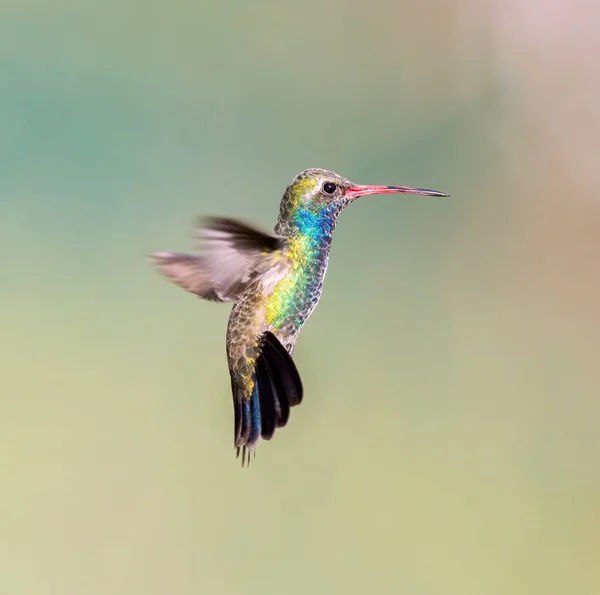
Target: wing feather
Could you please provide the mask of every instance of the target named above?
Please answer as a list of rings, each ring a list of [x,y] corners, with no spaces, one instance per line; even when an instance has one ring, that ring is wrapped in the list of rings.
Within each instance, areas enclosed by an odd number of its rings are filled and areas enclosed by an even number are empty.
[[[285,243],[281,238],[263,232],[256,228],[234,219],[218,217],[202,218],[195,234],[197,249],[204,259],[216,292],[223,299],[237,296],[257,277],[267,272],[274,266],[280,267],[280,258],[285,248]]]
[[[200,219],[193,235],[198,254],[192,255],[170,252],[158,252],[151,255],[149,259],[161,273],[174,283],[188,291],[206,299],[216,301],[232,301],[252,282],[260,277],[264,278],[269,287],[284,274],[290,263],[286,255],[287,245],[283,239],[260,230],[235,219],[222,217],[208,217]]]

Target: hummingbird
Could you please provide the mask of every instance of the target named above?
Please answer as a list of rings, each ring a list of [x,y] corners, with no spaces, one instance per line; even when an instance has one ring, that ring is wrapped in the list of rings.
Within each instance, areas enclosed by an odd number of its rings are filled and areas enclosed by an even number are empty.
[[[334,232],[341,211],[359,197],[378,194],[408,194],[447,197],[446,193],[427,189],[403,186],[359,185],[327,169],[311,168],[298,174],[284,191],[273,235],[234,218],[208,217],[199,219],[194,232],[196,253],[156,252],[147,258],[167,279],[194,295],[213,302],[233,302],[226,334],[226,349],[234,407],[234,445],[238,457],[242,452],[242,467],[261,440],[271,440],[276,429],[287,425],[291,408],[301,403],[303,396],[302,382],[292,357],[299,332],[320,301]]]

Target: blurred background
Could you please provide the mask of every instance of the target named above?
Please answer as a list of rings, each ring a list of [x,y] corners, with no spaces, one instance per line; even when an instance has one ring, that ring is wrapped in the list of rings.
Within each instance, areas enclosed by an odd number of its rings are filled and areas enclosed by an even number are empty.
[[[600,535],[600,369],[600,167],[600,7],[584,0],[467,0],[415,2],[308,0],[304,2],[80,1],[7,0],[0,9],[0,248],[2,252],[0,394],[0,591],[16,595],[361,593],[426,595],[599,593]],[[283,190],[297,172],[308,167],[328,167],[359,183],[421,185],[452,193],[452,199],[380,196],[363,199],[344,212],[337,230],[323,299],[301,336],[295,358],[305,381],[305,403],[293,411],[289,425],[261,447],[249,470],[241,470],[232,449],[233,415],[223,342],[229,306],[201,302],[160,278],[144,260],[150,250],[188,250],[191,224],[198,214],[234,215],[272,229]]]

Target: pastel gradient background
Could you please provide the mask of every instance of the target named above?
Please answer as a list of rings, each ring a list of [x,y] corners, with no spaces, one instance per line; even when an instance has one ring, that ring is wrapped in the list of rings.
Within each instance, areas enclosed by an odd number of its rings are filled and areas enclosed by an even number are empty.
[[[0,7],[0,246],[2,255],[0,393],[0,592],[12,595],[380,594],[433,595],[592,595],[600,592],[600,142],[600,8],[591,1],[493,0],[251,2],[7,0]],[[296,359],[305,381],[305,401],[271,443],[262,445],[248,471],[234,460],[231,399],[223,345],[229,307],[200,302],[164,281],[145,262],[146,252],[161,249],[187,250],[191,223],[198,214],[234,214],[271,229],[283,190],[298,170],[315,166],[333,169],[359,183],[418,185],[450,192],[453,198],[368,197],[345,211],[336,232],[324,298],[299,339]]]

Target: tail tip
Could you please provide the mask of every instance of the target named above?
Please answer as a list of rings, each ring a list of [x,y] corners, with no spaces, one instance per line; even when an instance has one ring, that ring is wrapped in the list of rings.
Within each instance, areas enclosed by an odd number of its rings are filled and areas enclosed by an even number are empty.
[[[244,445],[236,447],[236,459],[240,457],[241,453],[241,466],[242,468],[246,467],[247,469],[250,465],[251,455],[252,453],[252,458],[256,458],[256,444],[254,445]]]

